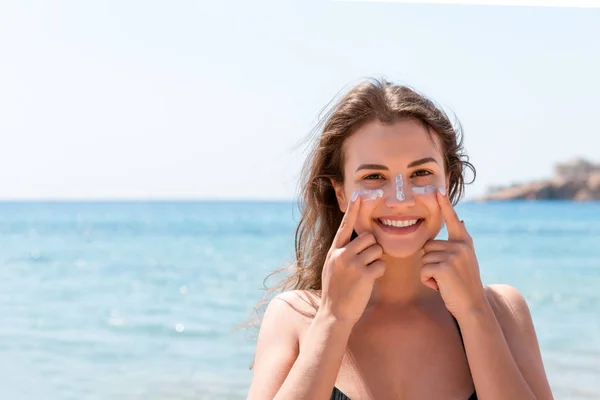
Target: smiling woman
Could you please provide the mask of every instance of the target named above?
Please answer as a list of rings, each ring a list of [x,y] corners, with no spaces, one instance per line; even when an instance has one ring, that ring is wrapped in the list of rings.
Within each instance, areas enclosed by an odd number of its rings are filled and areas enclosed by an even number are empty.
[[[544,371],[539,347],[527,304],[517,290],[505,285],[482,286],[472,238],[452,207],[463,196],[465,171],[473,168],[463,151],[460,128],[452,124],[443,110],[426,97],[405,86],[376,80],[363,83],[350,90],[332,109],[304,166],[301,201],[302,216],[296,231],[296,261],[289,276],[273,289],[283,292],[270,301],[262,321],[255,357],[254,375],[248,399],[477,399],[551,399],[552,395]],[[435,240],[445,222],[449,240]]]

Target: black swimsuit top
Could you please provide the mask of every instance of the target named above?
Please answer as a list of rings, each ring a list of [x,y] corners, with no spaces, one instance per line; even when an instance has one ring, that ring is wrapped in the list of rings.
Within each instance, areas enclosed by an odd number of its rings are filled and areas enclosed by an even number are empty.
[[[347,396],[345,394],[335,387],[334,387],[332,395],[331,394],[330,400],[349,400],[351,399]],[[469,398],[468,400],[477,400],[477,396],[475,391]]]
[[[351,400],[351,399],[338,389],[334,387],[330,400]],[[464,347],[464,344],[461,331],[457,321],[455,320],[454,320],[458,328],[459,334]],[[477,400],[477,395],[475,391],[469,398],[468,400]]]

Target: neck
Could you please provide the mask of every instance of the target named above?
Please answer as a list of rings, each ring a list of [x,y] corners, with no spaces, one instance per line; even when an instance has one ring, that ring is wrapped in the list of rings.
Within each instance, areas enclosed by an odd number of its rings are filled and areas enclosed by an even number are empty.
[[[421,252],[418,252],[407,258],[393,258],[385,254],[382,258],[386,265],[385,272],[383,276],[375,281],[372,294],[368,305],[372,307],[399,306],[404,307],[419,304],[427,300],[439,297],[439,293],[429,288],[422,283],[420,278],[421,266]]]

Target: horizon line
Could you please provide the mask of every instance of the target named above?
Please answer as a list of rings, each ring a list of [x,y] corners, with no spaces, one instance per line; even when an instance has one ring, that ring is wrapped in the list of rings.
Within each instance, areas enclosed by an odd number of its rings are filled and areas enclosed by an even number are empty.
[[[600,8],[600,0],[333,0],[334,2],[375,3],[393,3],[416,4],[458,5],[478,5],[485,6],[514,7],[537,7],[560,8]]]
[[[291,203],[289,202],[297,203],[300,198],[280,198],[276,197],[272,198],[237,198],[231,197],[223,198],[200,197],[196,198],[0,198],[0,204],[21,203],[90,203],[213,203],[217,202],[232,203],[236,202],[259,203]],[[481,196],[466,196],[459,201],[459,203],[468,202],[479,202]]]

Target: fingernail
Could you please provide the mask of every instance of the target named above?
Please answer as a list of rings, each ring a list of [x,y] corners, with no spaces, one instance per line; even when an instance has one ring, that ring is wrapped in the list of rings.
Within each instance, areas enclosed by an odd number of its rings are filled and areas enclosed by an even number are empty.
[[[446,194],[446,190],[444,186],[440,186],[439,190],[442,196],[445,196]]]
[[[352,193],[351,202],[355,202],[358,197],[358,193],[359,192],[355,191]]]

